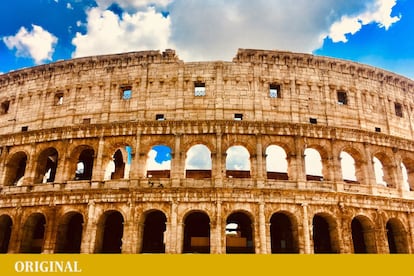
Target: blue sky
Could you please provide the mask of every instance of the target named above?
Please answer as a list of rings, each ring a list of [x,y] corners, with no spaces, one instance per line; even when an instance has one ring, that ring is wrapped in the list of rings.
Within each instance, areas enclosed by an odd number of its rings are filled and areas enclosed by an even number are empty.
[[[175,49],[179,57],[185,61],[220,60],[231,60],[239,48],[276,49],[315,54],[347,59],[383,68],[414,79],[414,1],[410,0],[296,0],[229,0],[225,1],[213,0],[3,0],[0,12],[0,72],[4,73],[22,68],[64,59],[93,55],[153,49],[162,50],[169,48]]]

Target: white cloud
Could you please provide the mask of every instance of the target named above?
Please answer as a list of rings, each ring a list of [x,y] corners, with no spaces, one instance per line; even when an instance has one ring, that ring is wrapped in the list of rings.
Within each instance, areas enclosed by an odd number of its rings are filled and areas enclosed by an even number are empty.
[[[165,161],[164,161],[160,163],[155,160],[155,158],[157,155],[157,151],[152,149],[149,153],[146,165],[147,166],[147,170],[170,170],[171,166],[171,160]]]
[[[187,153],[186,157],[186,161],[185,168],[191,170],[211,170],[212,168],[211,152],[210,151],[205,145],[196,145],[192,147],[191,147]]]
[[[96,2],[98,6],[104,9],[108,8],[109,6],[115,2],[122,8],[125,9],[132,9],[137,10],[137,9],[149,6],[149,5],[162,6],[164,7],[168,5],[172,0],[96,0]]]
[[[377,23],[379,27],[383,27],[387,30],[392,24],[400,20],[401,16],[395,16],[391,17],[392,9],[396,3],[396,0],[377,0],[372,7],[369,7],[368,10],[354,16],[342,16],[340,20],[332,24],[332,25],[329,31],[329,36],[333,42],[347,42],[347,38],[346,35],[349,34],[353,35],[361,29],[363,25],[365,25],[373,23]]]
[[[229,170],[237,170],[250,171],[250,155],[248,151],[245,147],[241,146],[231,146],[226,152],[227,155],[226,160],[226,169]]]
[[[54,48],[58,40],[54,35],[45,30],[40,26],[32,25],[33,30],[29,31],[24,27],[20,28],[16,35],[12,36],[3,37],[3,41],[10,50],[16,49],[17,53],[16,52],[17,56],[26,57],[32,58],[36,64],[40,64],[44,61],[51,60],[54,52]]]
[[[76,47],[76,51],[73,53],[73,57],[87,56],[93,55],[133,51],[174,48],[169,45],[170,25],[170,19],[155,11],[154,7],[149,7],[144,11],[139,11],[133,14],[123,13],[121,18],[111,11],[98,8],[93,8],[88,11],[87,31],[85,34],[77,33],[72,42]]]

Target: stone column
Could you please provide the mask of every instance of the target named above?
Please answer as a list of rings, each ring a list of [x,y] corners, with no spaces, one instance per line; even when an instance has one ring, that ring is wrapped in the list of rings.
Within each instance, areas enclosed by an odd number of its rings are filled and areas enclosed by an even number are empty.
[[[66,139],[63,143],[62,148],[64,150],[59,151],[57,168],[56,170],[55,181],[53,182],[58,183],[63,183],[67,181],[66,174],[67,167],[69,167],[69,164],[67,164],[66,160],[68,160],[67,153],[66,149],[68,148],[68,143]]]
[[[24,176],[23,185],[31,185],[35,184],[34,182],[35,178],[37,163],[37,157],[36,150],[34,142],[32,145],[31,143],[30,151],[28,155],[28,161],[26,165],[26,168]]]
[[[413,212],[412,214],[409,210],[407,213],[408,221],[408,226],[409,228],[407,232],[407,242],[409,245],[409,252],[412,253],[414,252],[414,221]]]
[[[308,204],[306,203],[304,203],[300,206],[302,206],[303,214],[303,219],[302,223],[303,225],[303,229],[304,249],[304,253],[307,254],[311,254],[313,253],[313,249],[311,247],[311,234],[309,222],[308,213]]]
[[[182,134],[178,133],[176,134],[175,135],[175,146],[172,160],[171,161],[171,172],[172,186],[175,187],[179,187],[180,185],[180,181],[183,177],[184,171],[182,164],[181,142],[181,138]]]
[[[366,183],[360,183],[363,184],[368,185],[371,187],[371,191],[374,192],[375,189],[376,191],[375,186],[377,185],[376,181],[374,168],[372,155],[371,154],[370,147],[368,143],[364,143],[365,153],[365,157],[367,161],[366,164],[364,171],[365,169],[365,175],[367,176],[366,181]]]
[[[223,183],[225,167],[223,159],[222,146],[222,134],[223,133],[219,132],[216,135],[216,149],[215,160],[213,160],[213,162],[212,179],[213,177],[215,182],[214,185],[216,187],[222,187]]]
[[[168,237],[166,240],[166,253],[174,254],[178,253],[182,253],[177,250],[177,207],[177,202],[172,201],[171,206],[171,211],[170,215],[171,221],[169,224],[167,224]]]
[[[49,254],[54,253],[56,242],[57,229],[56,216],[56,207],[52,205],[53,206],[49,206],[49,209],[47,213],[47,222],[44,229],[45,229],[44,236],[44,240],[42,252],[43,253]]]
[[[5,185],[6,173],[7,172],[6,165],[6,161],[8,157],[8,149],[4,146],[5,147],[0,147],[0,187],[4,185]]]
[[[103,164],[104,149],[104,145],[105,141],[103,136],[99,137],[99,142],[97,152],[95,155],[93,167],[92,177],[92,181],[96,182],[100,182],[103,181],[105,169],[105,164]]]
[[[215,222],[210,225],[211,226],[210,233],[210,252],[213,254],[221,254],[223,253],[222,242],[223,238],[222,235],[223,231],[222,227],[221,208],[221,202],[217,200],[216,205],[216,217],[214,221]]]
[[[267,254],[267,245],[268,243],[266,233],[266,226],[265,209],[265,205],[263,202],[259,204],[259,223],[260,243],[260,251],[258,251],[262,254]]]
[[[138,228],[139,224],[136,220],[135,213],[135,205],[132,199],[130,199],[128,203],[129,207],[129,216],[127,216],[125,221],[124,224],[124,231],[122,239],[122,253],[133,254],[138,252],[138,233],[139,229]]]
[[[289,179],[292,180],[297,181],[298,183],[307,181],[306,180],[305,166],[304,157],[304,142],[302,138],[297,136],[294,139],[295,147],[295,151],[294,155],[291,155],[287,158],[289,158],[289,166],[288,171]]]
[[[15,210],[12,212],[14,213],[13,218],[14,218],[12,228],[9,244],[8,252],[6,253],[19,253],[22,239],[21,236],[23,235],[24,221],[22,221],[22,215],[23,211],[20,205],[13,209]]]
[[[97,232],[97,224],[98,218],[94,217],[96,216],[96,208],[95,203],[92,199],[88,204],[88,212],[86,222],[85,224],[84,222],[83,229],[81,247],[81,253],[85,253],[89,254],[94,253],[95,249],[95,245]]]
[[[260,134],[256,134],[256,174],[257,186],[260,188],[264,186],[264,182],[266,177],[266,163],[264,159],[265,155],[263,151],[262,140],[262,135]]]
[[[144,166],[140,166],[140,152],[141,134],[141,130],[137,131],[135,141],[135,145],[133,149],[131,164],[130,173],[130,177],[128,177],[132,180],[134,180],[145,177]]]

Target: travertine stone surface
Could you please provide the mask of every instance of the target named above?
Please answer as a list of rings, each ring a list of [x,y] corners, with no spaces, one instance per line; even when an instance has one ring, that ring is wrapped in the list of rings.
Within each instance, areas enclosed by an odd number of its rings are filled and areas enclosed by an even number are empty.
[[[161,252],[172,253],[199,252],[221,253],[242,252],[270,254],[289,252],[310,254],[322,252],[343,253],[365,252],[374,253],[412,253],[414,242],[414,138],[413,130],[414,81],[388,71],[353,62],[304,54],[275,51],[240,49],[233,61],[185,62],[180,60],[174,50],[137,52],[103,56],[87,57],[38,66],[0,75],[0,251],[9,253],[30,252],[56,253],[65,251],[88,253],[111,252],[134,253],[147,252],[146,229],[151,214],[164,214]],[[198,170],[186,175],[186,156],[191,146],[203,144],[211,151],[212,169],[208,172]],[[160,144],[168,146],[172,151],[171,169],[167,172],[147,172],[147,158],[152,147]],[[250,168],[248,172],[226,170],[226,150],[235,145],[243,146],[249,153]],[[288,167],[287,172],[270,174],[266,168],[266,148],[275,144],[285,150]],[[308,148],[316,149],[320,154],[323,166],[322,177],[306,176],[304,151]],[[343,180],[340,153],[348,152],[355,160],[356,180]],[[115,171],[111,179],[104,178],[107,166],[118,149],[121,153],[119,162],[130,166],[127,174],[124,167]],[[377,183],[373,161],[374,156],[382,163],[385,185]],[[226,224],[237,221],[243,228],[241,237],[226,234]],[[90,163],[90,174],[76,175],[77,164],[83,157],[84,164]],[[108,226],[122,238],[119,245],[108,237]],[[57,164],[53,179],[46,180],[45,174],[52,164]],[[201,95],[195,93],[195,86],[206,88]],[[277,96],[269,94],[272,87],[277,87]],[[80,233],[76,238],[70,237],[69,232]],[[132,149],[129,162],[126,148]]]

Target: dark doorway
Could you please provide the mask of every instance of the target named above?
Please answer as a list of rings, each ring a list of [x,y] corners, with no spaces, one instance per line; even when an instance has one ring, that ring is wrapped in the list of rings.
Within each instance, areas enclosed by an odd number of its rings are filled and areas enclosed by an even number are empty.
[[[11,218],[7,215],[3,215],[1,216],[0,217],[0,253],[7,253],[11,235],[12,227],[12,222]]]
[[[41,253],[42,251],[44,241],[45,227],[46,221],[44,215],[39,213],[31,215],[26,221],[23,227],[23,234],[21,243],[20,248],[20,253]]]
[[[393,254],[396,253],[405,253],[403,254],[409,253],[408,251],[408,247],[406,233],[401,223],[401,222],[396,219],[391,219],[387,222],[386,226],[387,236],[389,248],[389,252]]]
[[[41,183],[54,182],[57,168],[58,158],[58,152],[53,148],[49,148],[45,150],[39,155],[39,156],[37,164],[36,173],[36,178],[35,182],[37,183]]]
[[[164,233],[166,229],[166,223],[167,219],[163,212],[156,210],[157,211],[152,211],[146,215],[144,226],[142,245],[141,253],[165,253]]]
[[[115,165],[115,169],[111,176],[111,179],[122,179],[124,178],[125,166],[125,162],[124,162],[121,150],[118,149],[115,153],[113,157],[114,165]]]
[[[79,213],[71,213],[66,215],[61,223],[58,228],[58,232],[57,236],[55,253],[80,253],[81,242],[82,238],[83,224],[83,216]]]
[[[237,212],[232,214],[227,218],[226,225],[226,253],[254,253],[255,251],[253,239],[253,235],[252,222],[248,215],[241,212]]]
[[[200,212],[193,212],[186,217],[184,224],[184,234],[183,253],[210,253],[210,220],[207,214]]]
[[[358,216],[353,219],[351,223],[352,239],[353,241],[354,253],[377,253],[375,238],[375,232],[371,222],[370,223],[369,219],[363,216]]]
[[[297,253],[299,252],[296,239],[294,237],[292,223],[290,218],[286,214],[282,213],[276,213],[272,215],[270,222],[271,248],[271,253]]]
[[[314,253],[335,253],[332,247],[331,240],[330,228],[329,224],[325,218],[320,215],[315,215],[313,219],[313,233],[314,249]]]
[[[100,253],[121,253],[122,251],[123,224],[124,222],[123,216],[117,211],[113,211],[106,214],[105,215],[103,226],[102,241],[102,248]]]
[[[5,185],[12,186],[17,186],[21,185],[20,181],[23,177],[25,173],[26,168],[27,158],[26,154],[23,152],[18,152],[12,156],[6,166],[6,174]]]

